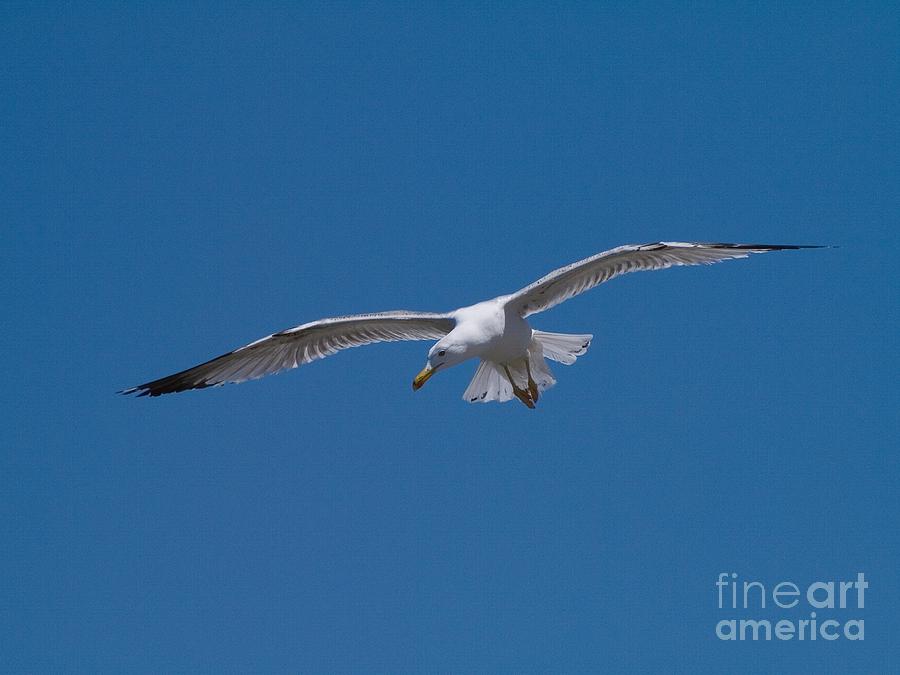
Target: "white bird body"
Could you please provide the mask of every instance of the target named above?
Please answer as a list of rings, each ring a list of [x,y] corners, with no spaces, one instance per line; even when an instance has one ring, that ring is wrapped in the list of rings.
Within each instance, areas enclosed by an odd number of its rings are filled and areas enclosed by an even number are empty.
[[[436,371],[476,358],[481,361],[463,399],[471,402],[506,401],[514,397],[533,409],[541,392],[556,383],[544,357],[568,365],[585,353],[593,336],[587,334],[571,335],[533,330],[526,318],[624,273],[683,265],[709,264],[782,249],[819,248],[815,246],[661,242],[652,244],[620,246],[560,268],[518,291],[446,313],[411,312],[403,310],[323,319],[278,332],[192,368],[121,392],[152,396],[254,379],[323,358],[344,349],[380,341],[438,339],[429,351],[426,367],[414,378],[413,389],[419,389]]]
[[[523,357],[532,339],[532,329],[528,322],[510,309],[505,302],[509,296],[501,296],[493,299],[455,310],[451,314],[458,324],[444,339],[462,341],[468,348],[466,352],[468,358],[481,358],[503,363],[518,357]]]

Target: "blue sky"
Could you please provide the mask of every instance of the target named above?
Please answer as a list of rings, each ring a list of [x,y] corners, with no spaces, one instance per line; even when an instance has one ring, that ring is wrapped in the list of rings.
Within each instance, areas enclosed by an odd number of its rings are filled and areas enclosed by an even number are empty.
[[[11,672],[882,672],[898,659],[898,280],[896,259],[900,205],[900,15],[892,3],[740,4],[424,4],[206,4],[6,3],[0,11],[0,173],[5,364],[0,491],[0,670]],[[459,400],[474,367],[440,373],[415,395],[409,381],[424,363],[427,342],[362,348],[259,382],[150,400],[116,397],[114,391],[195,364],[268,333],[324,316],[398,308],[444,310],[517,289],[557,266],[621,244],[661,239],[829,244],[841,248],[772,254],[718,266],[629,275],[535,318],[538,329],[595,334],[592,350],[573,367],[555,366],[558,383],[531,412],[519,404],[472,406]],[[730,613],[717,607],[716,579],[722,571],[765,583],[868,579],[865,609],[834,610],[837,620],[865,619],[865,641],[722,642],[714,634],[717,621],[734,617],[806,619],[809,609]]]

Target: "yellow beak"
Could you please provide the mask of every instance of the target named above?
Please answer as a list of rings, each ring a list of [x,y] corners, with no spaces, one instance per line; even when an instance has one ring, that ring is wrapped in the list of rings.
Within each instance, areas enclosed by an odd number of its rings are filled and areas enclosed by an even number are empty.
[[[414,391],[420,389],[425,383],[433,374],[436,371],[429,366],[426,366],[414,379],[412,383],[412,387]]]

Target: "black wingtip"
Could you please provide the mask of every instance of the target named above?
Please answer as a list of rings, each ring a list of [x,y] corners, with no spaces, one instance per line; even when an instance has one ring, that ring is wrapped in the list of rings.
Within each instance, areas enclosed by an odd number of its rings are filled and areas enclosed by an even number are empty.
[[[209,383],[187,383],[180,377],[181,373],[175,375],[117,392],[122,395],[135,395],[135,397],[156,397],[167,394],[207,388],[216,385]]]
[[[815,249],[819,248],[835,248],[827,245],[814,245],[780,244],[776,245],[772,244],[745,244],[723,243],[712,243],[706,245],[714,247],[744,250],[764,250],[768,251],[783,250]]]
[[[116,393],[120,395],[127,396],[136,395],[136,397],[146,396],[150,394],[150,391],[144,386],[137,386],[117,391]]]

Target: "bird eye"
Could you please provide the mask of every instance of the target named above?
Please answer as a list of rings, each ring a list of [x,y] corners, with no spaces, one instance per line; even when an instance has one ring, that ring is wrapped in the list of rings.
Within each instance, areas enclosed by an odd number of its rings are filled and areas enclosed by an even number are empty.
[[[438,352],[438,356],[442,356],[441,357],[445,356],[446,352],[445,350],[441,350]]]

